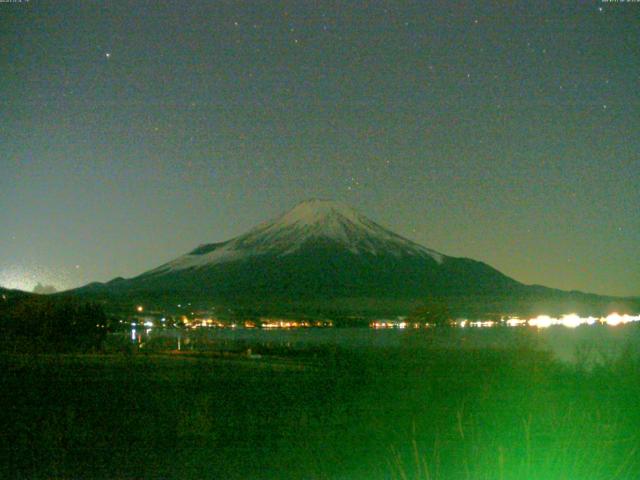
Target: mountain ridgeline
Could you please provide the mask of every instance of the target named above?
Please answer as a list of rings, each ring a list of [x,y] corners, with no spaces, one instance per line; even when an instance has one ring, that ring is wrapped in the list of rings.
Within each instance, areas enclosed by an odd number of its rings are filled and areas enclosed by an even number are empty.
[[[534,311],[541,308],[584,309],[605,308],[619,299],[524,285],[484,263],[466,258],[450,257],[410,241],[377,224],[346,205],[326,200],[312,200],[301,203],[275,220],[261,224],[244,234],[224,242],[201,245],[187,254],[131,279],[119,278],[105,284],[94,283],[73,292],[114,302],[141,301],[191,301],[276,312],[283,311],[352,314],[404,314],[430,298],[446,299],[454,313],[473,315]]]

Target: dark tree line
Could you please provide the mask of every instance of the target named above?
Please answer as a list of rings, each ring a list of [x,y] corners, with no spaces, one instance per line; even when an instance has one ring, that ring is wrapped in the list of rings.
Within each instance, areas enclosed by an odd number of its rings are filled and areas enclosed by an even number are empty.
[[[48,297],[33,296],[0,303],[0,348],[5,351],[58,352],[95,351],[100,349],[106,335],[107,318],[101,305]]]

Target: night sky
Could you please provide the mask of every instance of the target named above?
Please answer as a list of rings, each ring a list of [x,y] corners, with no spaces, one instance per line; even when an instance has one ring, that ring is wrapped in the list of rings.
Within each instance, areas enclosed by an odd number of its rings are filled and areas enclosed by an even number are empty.
[[[38,281],[62,289],[121,276],[129,278],[205,243],[226,240],[312,196],[343,201],[395,232],[445,254],[480,259],[522,282],[615,295],[640,295],[640,3],[604,3],[596,1],[457,2],[445,1],[362,2],[278,1],[8,1],[0,2],[0,285],[31,290]]]

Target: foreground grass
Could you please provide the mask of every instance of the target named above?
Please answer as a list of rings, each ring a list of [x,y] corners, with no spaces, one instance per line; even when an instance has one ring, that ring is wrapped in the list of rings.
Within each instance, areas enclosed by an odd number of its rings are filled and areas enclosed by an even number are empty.
[[[640,479],[640,363],[633,356],[587,371],[555,363],[547,354],[524,347],[505,350],[451,350],[408,345],[403,348],[348,351],[333,349],[298,354],[293,358],[266,356],[259,360],[192,355],[1,356],[0,367],[3,373],[0,385],[0,478],[291,478],[506,479]]]

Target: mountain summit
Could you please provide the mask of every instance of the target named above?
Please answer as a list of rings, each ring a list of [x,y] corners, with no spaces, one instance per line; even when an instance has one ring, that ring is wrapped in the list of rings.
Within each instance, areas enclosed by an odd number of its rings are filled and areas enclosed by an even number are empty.
[[[267,306],[274,312],[284,305],[286,310],[302,313],[311,309],[316,312],[323,310],[347,311],[392,311],[401,313],[405,307],[429,296],[447,296],[466,297],[502,293],[519,289],[521,284],[483,263],[469,259],[446,256],[398,235],[374,222],[347,205],[327,200],[307,200],[275,219],[258,225],[244,234],[224,242],[201,245],[188,253],[134,278],[89,285],[78,292],[114,301],[128,299],[162,299],[170,304],[188,300],[210,304],[260,309]],[[391,306],[380,310],[379,305]]]
[[[341,203],[325,200],[314,199],[300,203],[291,210],[274,220],[259,225],[247,233],[226,242],[202,245],[189,253],[170,262],[150,272],[152,275],[185,269],[204,268],[208,266],[266,255],[281,257],[298,253],[322,246],[326,248],[330,247],[356,254],[401,256],[428,257],[440,264],[443,260],[443,255],[408,240],[384,228],[362,215],[352,208]]]
[[[209,306],[223,306],[235,311],[278,314],[306,314],[324,316],[405,314],[426,299],[436,297],[449,305],[452,314],[468,316],[513,312],[521,314],[576,311],[596,312],[598,308],[609,308],[615,299],[521,284],[482,262],[444,255],[400,236],[374,222],[347,205],[327,200],[307,200],[275,219],[261,224],[246,233],[224,242],[205,244],[161,266],[130,279],[118,278],[104,284],[94,283],[68,293],[130,306],[132,302],[171,305],[188,302]]]

